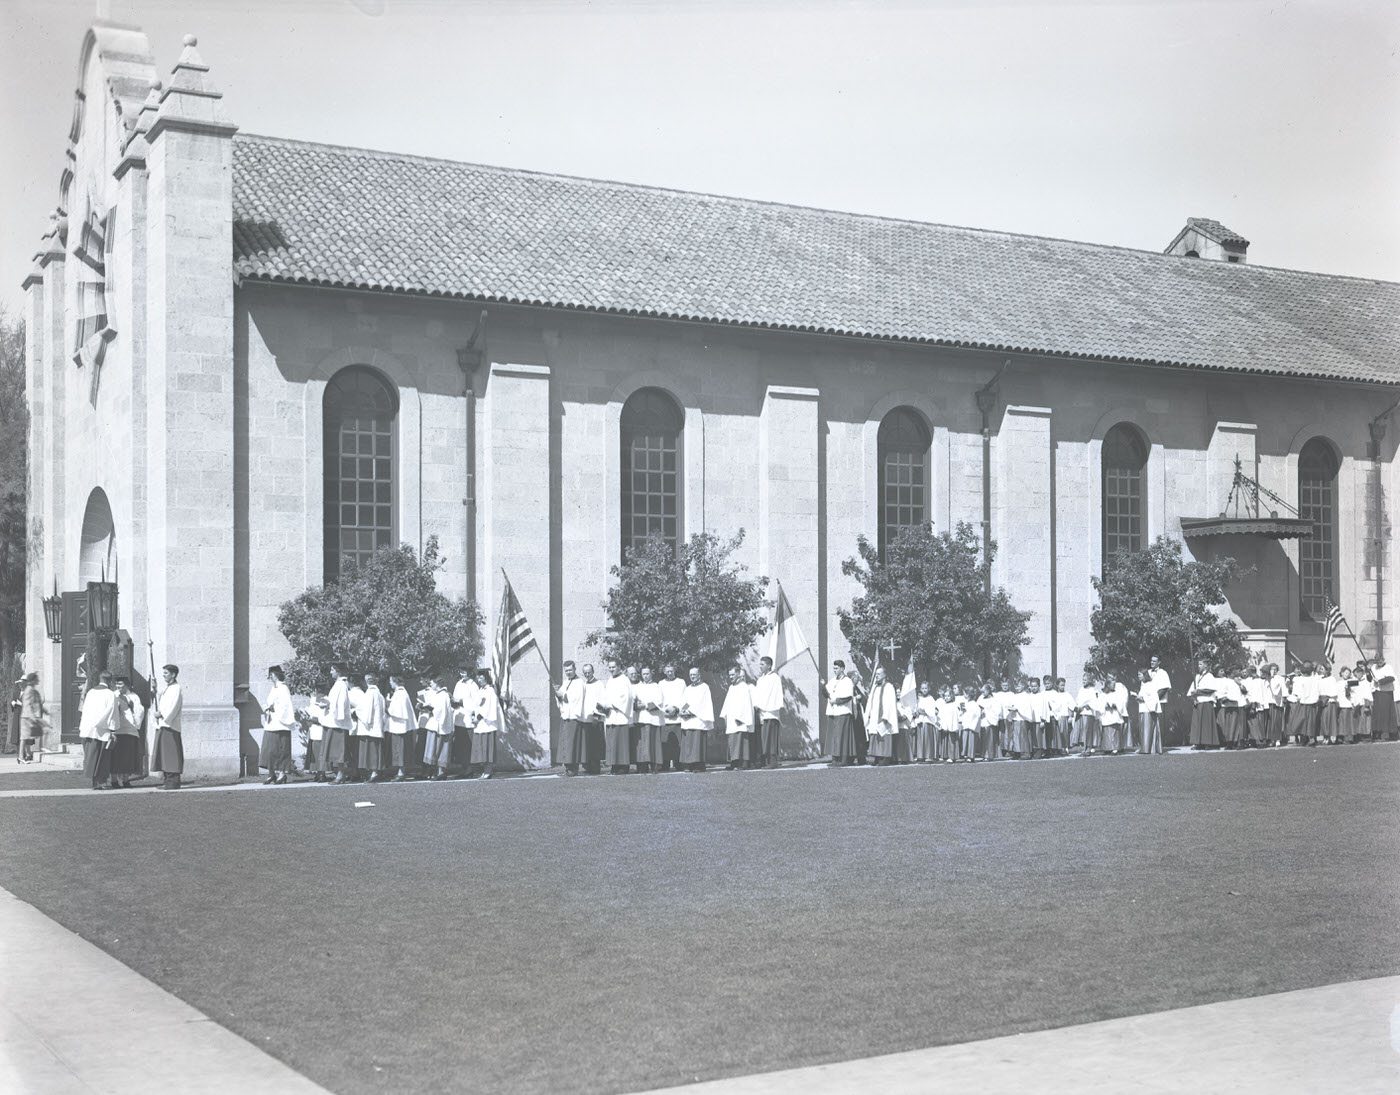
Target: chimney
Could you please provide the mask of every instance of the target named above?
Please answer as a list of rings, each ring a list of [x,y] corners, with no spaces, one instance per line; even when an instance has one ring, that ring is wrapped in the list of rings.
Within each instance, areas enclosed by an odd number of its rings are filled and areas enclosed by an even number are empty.
[[[1248,240],[1216,221],[1208,218],[1190,217],[1183,228],[1164,251],[1165,254],[1233,263],[1244,263],[1249,244]]]

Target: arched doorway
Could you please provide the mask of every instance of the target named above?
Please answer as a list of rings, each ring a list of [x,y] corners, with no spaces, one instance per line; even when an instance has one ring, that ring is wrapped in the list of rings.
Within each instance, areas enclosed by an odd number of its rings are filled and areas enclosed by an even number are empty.
[[[113,582],[119,581],[119,567],[115,526],[109,501],[102,488],[94,488],[88,498],[81,525],[76,588],[62,593],[63,616],[61,656],[62,690],[62,719],[61,732],[63,740],[76,740],[81,704],[90,677],[91,629],[88,613],[87,583],[106,580]]]

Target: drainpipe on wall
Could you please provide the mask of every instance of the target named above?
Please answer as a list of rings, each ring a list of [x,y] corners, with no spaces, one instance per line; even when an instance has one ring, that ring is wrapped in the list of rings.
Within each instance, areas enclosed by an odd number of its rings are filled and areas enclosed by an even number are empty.
[[[1386,433],[1388,417],[1400,404],[1399,399],[1368,423],[1370,438],[1368,455],[1374,466],[1370,503],[1371,509],[1371,525],[1374,537],[1377,604],[1376,611],[1376,629],[1377,661],[1384,662],[1385,641],[1384,630],[1385,613],[1384,606],[1384,575],[1385,537],[1381,458],[1381,443]]]
[[[476,524],[475,473],[475,410],[476,394],[474,384],[475,375],[485,359],[484,342],[488,311],[484,309],[479,313],[467,345],[457,351],[458,363],[464,374],[464,428],[465,494],[463,501],[465,512],[464,553],[466,576],[466,596],[475,601],[476,578],[475,528]]]

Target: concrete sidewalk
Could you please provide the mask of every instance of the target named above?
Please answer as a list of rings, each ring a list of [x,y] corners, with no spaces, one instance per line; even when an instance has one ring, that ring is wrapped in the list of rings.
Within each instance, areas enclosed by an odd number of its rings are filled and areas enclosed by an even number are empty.
[[[1400,977],[1386,977],[890,1055],[654,1090],[651,1095],[922,1095],[977,1093],[981,1095],[1117,1095],[1128,1092],[1155,1095],[1322,1095],[1391,1095],[1400,1090]]]
[[[7,892],[0,888],[0,1090],[10,1095],[196,1095],[237,1092],[241,1095],[326,1095],[326,1091]]]

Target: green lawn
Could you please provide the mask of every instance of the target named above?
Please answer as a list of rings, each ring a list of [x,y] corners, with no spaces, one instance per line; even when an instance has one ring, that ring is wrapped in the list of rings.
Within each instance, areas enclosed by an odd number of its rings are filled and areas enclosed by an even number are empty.
[[[928,768],[688,775],[0,800],[0,884],[333,1091],[622,1091],[953,1042],[1400,972],[1400,746],[1369,746]]]

